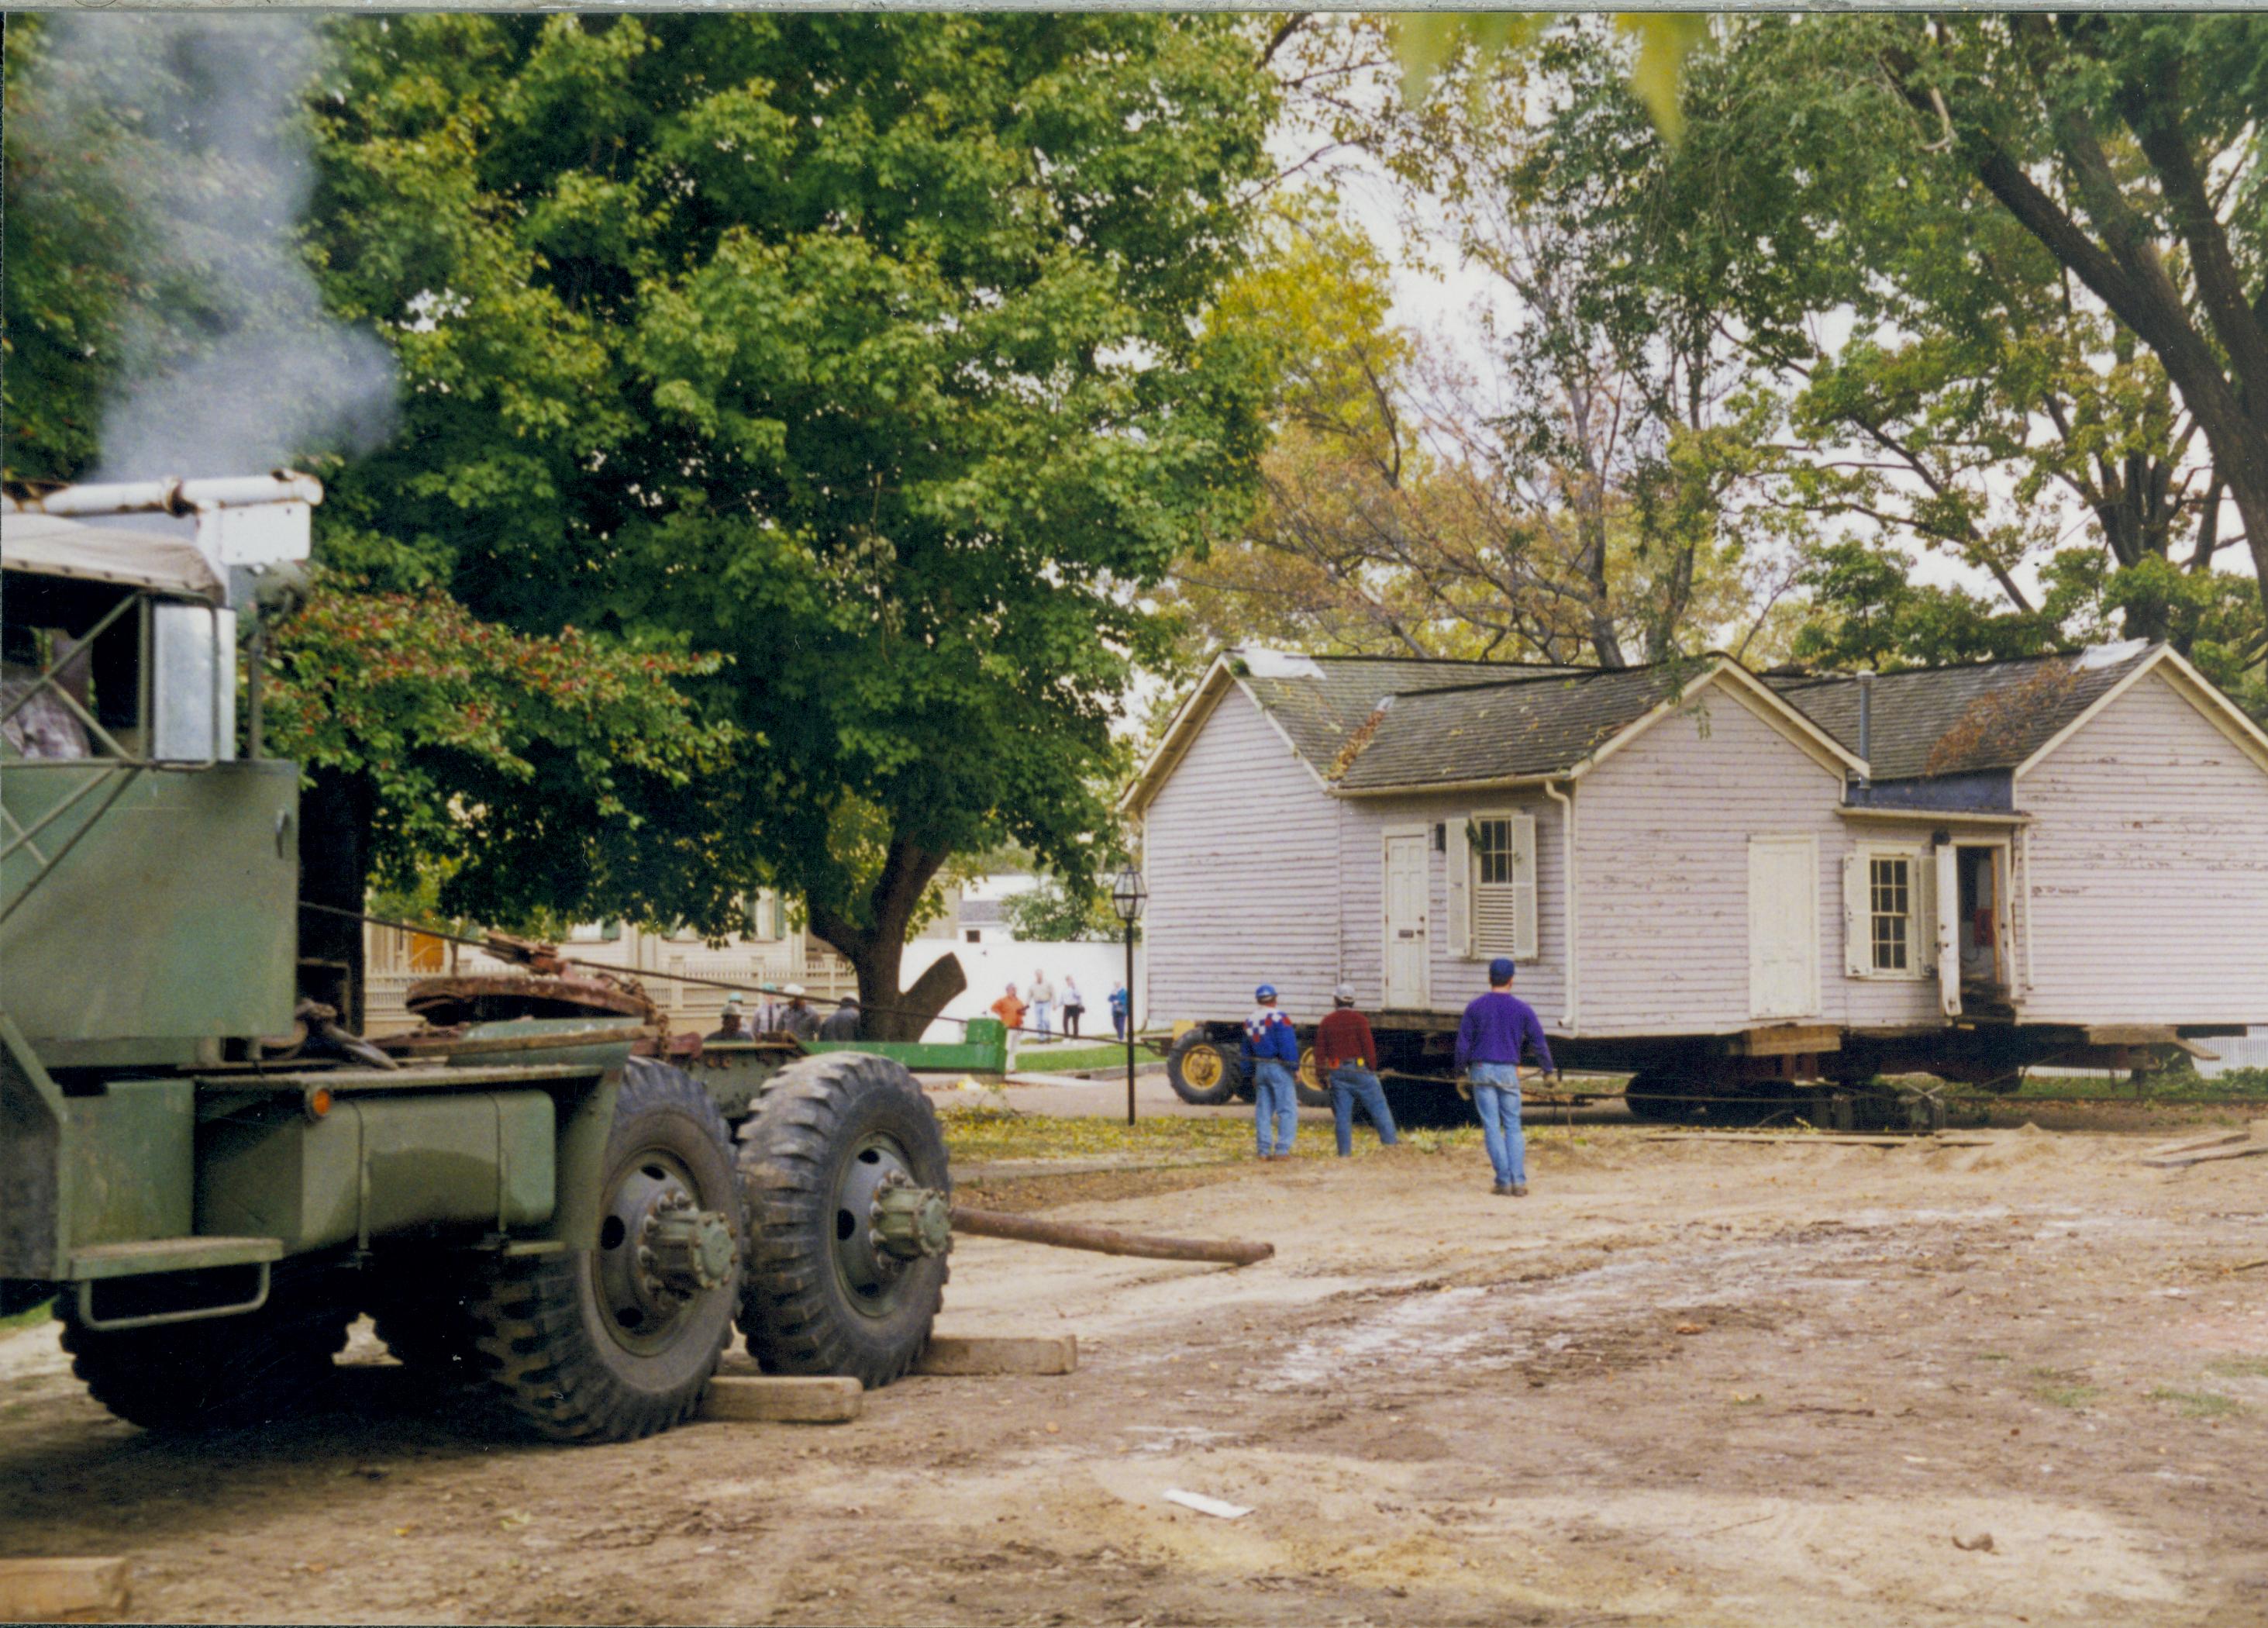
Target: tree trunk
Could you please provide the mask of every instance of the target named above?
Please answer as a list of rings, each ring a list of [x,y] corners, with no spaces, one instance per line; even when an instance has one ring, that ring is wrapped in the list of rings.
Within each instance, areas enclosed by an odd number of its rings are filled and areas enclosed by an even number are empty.
[[[918,1041],[942,1008],[967,988],[966,975],[956,955],[948,952],[925,970],[909,989],[899,989],[905,944],[902,939],[881,940],[870,938],[854,950],[838,946],[857,973],[860,1006],[859,1039],[876,1041]]]
[[[949,855],[926,850],[902,836],[893,836],[868,900],[873,926],[863,926],[815,902],[809,906],[813,932],[848,960],[857,974],[860,1007],[859,1039],[879,1041],[917,1041],[939,1011],[968,986],[956,955],[946,954],[906,991],[899,988],[905,940],[922,895]]]
[[[365,777],[317,770],[301,799],[299,816],[299,899],[309,902],[359,913],[365,909],[376,791]],[[318,911],[298,912],[299,959],[328,963],[313,980],[303,976],[302,991],[339,1005],[341,1023],[357,1035],[364,1032],[365,961],[363,923]],[[343,990],[335,988],[335,980],[342,976]]]

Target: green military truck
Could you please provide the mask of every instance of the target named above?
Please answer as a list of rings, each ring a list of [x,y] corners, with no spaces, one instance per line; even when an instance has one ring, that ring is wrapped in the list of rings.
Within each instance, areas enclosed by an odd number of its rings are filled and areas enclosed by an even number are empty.
[[[342,965],[299,956],[298,769],[261,754],[256,667],[239,731],[238,618],[257,619],[306,556],[314,481],[285,475],[11,491],[5,498],[0,738],[0,1314],[52,1300],[77,1374],[112,1412],[150,1429],[234,1426],[272,1419],[319,1397],[359,1315],[409,1368],[565,1441],[626,1440],[672,1426],[694,1413],[736,1327],[765,1370],[894,1381],[918,1358],[939,1304],[950,1234],[946,1156],[935,1115],[900,1064],[853,1052],[808,1057],[781,1039],[707,1049],[673,1043],[633,985],[597,986],[552,964],[432,991],[426,1030],[372,1044],[337,1020],[359,1007]]]

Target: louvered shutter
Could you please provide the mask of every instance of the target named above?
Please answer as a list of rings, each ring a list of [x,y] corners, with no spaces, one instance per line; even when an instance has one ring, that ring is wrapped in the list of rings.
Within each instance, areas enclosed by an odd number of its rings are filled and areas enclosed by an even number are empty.
[[[1933,924],[1941,1008],[1947,1016],[1958,1016],[1962,1011],[1959,954],[1955,905],[1958,896],[1955,848],[1948,844],[1936,850],[1934,857],[1935,886],[1930,918]]]
[[[1868,976],[1873,972],[1869,856],[1863,851],[1847,855],[1844,861],[1844,905],[1845,920],[1846,973],[1852,977]]]
[[[1533,962],[1539,955],[1539,899],[1536,856],[1536,823],[1534,815],[1521,813],[1513,819],[1514,874],[1516,910],[1515,958],[1523,962]]]
[[[1466,814],[1451,814],[1446,821],[1446,860],[1449,954],[1455,958],[1469,958],[1474,953],[1474,917],[1472,906],[1472,861]]]

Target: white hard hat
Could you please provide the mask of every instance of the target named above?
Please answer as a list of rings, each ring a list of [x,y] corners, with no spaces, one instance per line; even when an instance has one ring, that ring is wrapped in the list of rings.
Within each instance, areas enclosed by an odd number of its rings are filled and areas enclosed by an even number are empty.
[[[791,983],[782,986],[781,992],[792,998],[801,997],[806,993],[805,987],[798,983]]]

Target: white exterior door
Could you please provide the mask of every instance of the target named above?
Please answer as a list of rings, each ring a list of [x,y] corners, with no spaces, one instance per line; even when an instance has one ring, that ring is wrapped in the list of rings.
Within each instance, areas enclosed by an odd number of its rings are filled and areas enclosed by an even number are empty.
[[[1422,828],[1407,833],[1388,833],[1384,840],[1384,904],[1383,1006],[1396,1009],[1423,1009],[1429,998],[1428,873],[1429,836]]]
[[[1794,1018],[1813,1014],[1819,1009],[1819,898],[1816,844],[1811,836],[1751,837],[1749,851],[1749,899],[1751,1016],[1758,1020]]]

